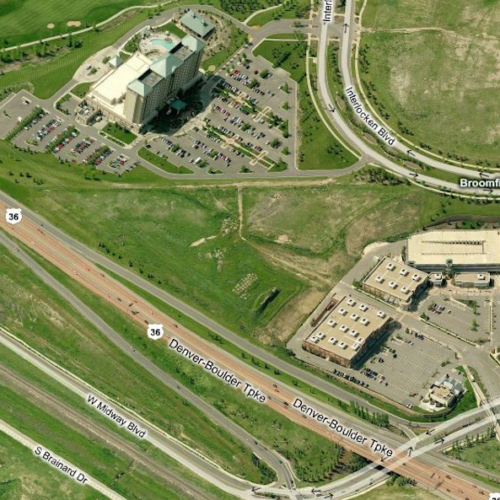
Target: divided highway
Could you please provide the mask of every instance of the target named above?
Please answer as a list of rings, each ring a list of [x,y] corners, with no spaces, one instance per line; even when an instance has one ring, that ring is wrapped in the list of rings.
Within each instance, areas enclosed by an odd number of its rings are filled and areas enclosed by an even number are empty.
[[[256,390],[264,399],[257,400],[289,419],[384,467],[415,480],[419,483],[457,500],[481,500],[487,494],[471,480],[465,479],[453,473],[444,474],[435,460],[430,456],[409,459],[395,451],[405,440],[393,433],[389,433],[346,415],[332,416],[333,409],[294,389],[276,384],[275,380],[234,358],[225,351],[202,339],[190,331],[112,278],[61,240],[55,237],[25,214],[21,223],[12,226],[6,223],[5,218],[0,218],[0,228],[19,240],[88,289],[113,305],[144,328],[145,336],[147,324],[164,324],[166,334],[162,339],[171,349],[174,338],[183,347],[193,360],[195,355],[210,362],[219,369],[230,373],[245,386],[245,395],[255,399]],[[299,398],[308,410],[297,410]],[[8,207],[3,201],[0,205],[0,212],[5,212]],[[255,393],[246,392],[249,386]],[[345,434],[340,428],[350,433]]]

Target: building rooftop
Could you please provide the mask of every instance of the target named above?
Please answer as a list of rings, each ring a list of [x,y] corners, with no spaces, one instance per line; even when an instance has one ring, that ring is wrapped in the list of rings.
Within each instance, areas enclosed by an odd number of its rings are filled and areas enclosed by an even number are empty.
[[[152,61],[141,53],[136,53],[116,69],[108,73],[91,87],[91,93],[97,98],[108,105],[112,106],[120,102],[123,98],[126,92],[129,83],[140,78],[148,69]]]
[[[490,272],[484,272],[482,273],[456,273],[454,276],[455,282],[456,284],[467,283],[471,283],[479,285],[489,285],[491,278]]]
[[[446,265],[447,260],[451,259],[455,265],[500,265],[500,230],[436,230],[415,234],[408,239],[407,260],[418,265]]]
[[[197,52],[201,51],[205,47],[205,43],[202,41],[196,38],[191,35],[187,35],[181,40],[181,44],[188,49],[193,52]]]
[[[181,24],[195,33],[202,38],[208,35],[215,27],[212,23],[208,21],[203,17],[190,9],[180,20]]]
[[[182,66],[182,62],[176,57],[170,53],[167,53],[155,60],[151,66],[151,70],[162,77],[165,78],[170,75],[178,68]]]
[[[407,303],[411,301],[416,290],[428,277],[427,273],[418,270],[412,267],[392,260],[384,257],[363,281],[364,284],[377,290],[383,295],[385,294],[395,297],[402,303]]]
[[[110,59],[108,63],[109,63],[110,66],[114,68],[118,68],[123,62],[123,60],[120,56],[116,55]]]
[[[351,297],[343,296],[325,318],[306,339],[306,341],[347,360],[353,359],[364,342],[375,332],[384,326],[390,319],[389,315],[384,311],[377,309]]]

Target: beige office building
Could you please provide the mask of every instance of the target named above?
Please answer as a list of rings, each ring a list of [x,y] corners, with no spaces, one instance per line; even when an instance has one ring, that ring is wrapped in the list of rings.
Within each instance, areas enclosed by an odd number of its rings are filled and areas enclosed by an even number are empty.
[[[384,258],[377,264],[363,281],[361,286],[363,290],[395,306],[404,309],[408,309],[414,300],[428,285],[428,274],[404,264],[395,261],[388,258]]]
[[[347,296],[333,297],[335,304],[326,317],[316,326],[314,330],[303,342],[303,349],[345,367],[350,367],[354,365],[361,359],[383,334],[391,319],[385,311],[367,305],[361,301]]]
[[[428,231],[416,234],[409,238],[407,244],[407,263],[424,271],[433,272],[500,272],[500,231],[496,229],[490,230],[442,230]]]
[[[187,35],[164,54],[154,60],[150,59],[139,51],[118,67],[111,71],[91,87],[88,98],[103,114],[106,118],[139,132],[143,126],[149,122],[181,92],[186,90],[195,83],[199,76],[199,69],[205,43],[191,35]]]

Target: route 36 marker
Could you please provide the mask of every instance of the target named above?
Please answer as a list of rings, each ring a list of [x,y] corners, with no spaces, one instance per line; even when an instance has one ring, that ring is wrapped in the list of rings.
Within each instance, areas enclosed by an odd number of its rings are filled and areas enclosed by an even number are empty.
[[[157,340],[162,338],[164,334],[163,324],[149,324],[148,326],[147,333],[149,338],[153,340]]]
[[[489,500],[500,500],[500,493],[490,493],[489,498]]]
[[[6,214],[5,216],[7,223],[14,225],[19,223],[22,219],[22,210],[18,208],[10,208],[6,209]]]

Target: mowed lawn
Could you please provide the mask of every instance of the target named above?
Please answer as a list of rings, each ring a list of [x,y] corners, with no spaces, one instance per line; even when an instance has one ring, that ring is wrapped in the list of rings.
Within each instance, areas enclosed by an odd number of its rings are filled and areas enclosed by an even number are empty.
[[[74,500],[103,500],[107,498],[89,487],[80,485],[70,478],[65,477],[62,473],[50,466],[34,455],[32,450],[19,443],[5,434],[0,433],[0,480],[0,499],[11,500],[26,498],[36,498],[40,500],[53,500],[62,494],[66,498],[70,498]]]
[[[372,105],[394,129],[418,145],[422,145],[434,153],[480,165],[500,166],[500,126],[498,122],[497,104],[500,98],[500,3],[495,1],[474,0],[470,1],[394,0],[369,0],[361,23],[370,30],[362,35],[360,65],[361,79]],[[409,27],[407,32],[390,31]]]
[[[343,168],[351,166],[357,159],[339,143],[330,133],[322,121],[316,110],[308,89],[306,74],[306,42],[302,40],[294,41],[268,41],[263,42],[255,49],[254,54],[266,58],[276,67],[280,67],[290,73],[291,78],[299,83],[299,156],[298,167],[303,170],[325,170]],[[292,99],[292,95],[279,90],[285,101]],[[288,36],[293,39],[293,34]]]
[[[467,447],[460,450],[458,457],[461,460],[477,466],[489,472],[500,474],[500,443],[494,438],[482,443],[474,444],[467,448]]]
[[[395,486],[397,485],[389,486],[384,485],[382,486],[355,498],[358,500],[438,500],[438,497],[429,492],[419,488],[408,486]]]
[[[136,25],[147,18],[147,11],[135,11],[125,15],[111,25],[98,32],[92,31],[76,36],[73,40],[80,40],[83,44],[78,48],[64,48],[55,55],[42,61],[23,63],[20,69],[6,72],[0,75],[0,89],[26,82],[32,83],[34,90],[34,94],[38,97],[45,99],[49,98],[71,79],[76,71],[91,55],[108,46],[113,44]],[[67,42],[58,41],[49,43],[66,46]]]
[[[78,2],[67,2],[56,0],[3,0],[0,4],[0,46],[12,46],[68,32],[68,22],[80,22],[82,28],[104,21],[126,8],[137,6],[152,6],[153,13],[159,3],[172,4],[190,3],[189,0],[182,0],[178,2],[164,0],[157,2],[150,0],[109,0],[105,2],[98,0],[86,0]],[[225,10],[239,19],[244,19],[253,12],[277,3],[279,0],[243,0],[236,3],[232,0],[208,0],[202,3],[216,6]],[[306,0],[293,0],[302,5]],[[47,27],[53,24],[55,26],[51,28]],[[79,29],[73,26],[72,30]]]

